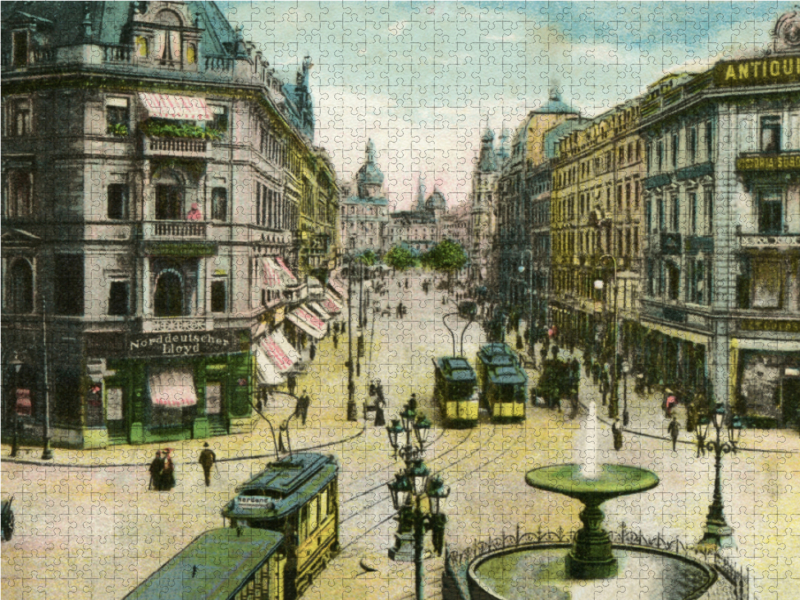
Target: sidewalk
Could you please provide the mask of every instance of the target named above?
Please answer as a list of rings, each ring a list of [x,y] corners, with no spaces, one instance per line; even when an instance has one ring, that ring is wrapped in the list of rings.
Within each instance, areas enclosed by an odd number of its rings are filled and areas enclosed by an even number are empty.
[[[664,393],[657,389],[651,394],[639,394],[634,391],[635,380],[634,376],[629,376],[627,390],[629,425],[622,428],[626,434],[660,439],[671,445],[671,440],[667,431],[670,419],[666,418],[662,405]],[[795,431],[784,429],[773,429],[767,430],[743,429],[737,450],[744,451],[771,453],[800,453],[800,438]],[[594,384],[591,377],[585,375],[582,359],[582,352],[577,349],[572,353],[560,348],[559,356],[563,359],[577,358],[581,365],[581,378],[579,397],[584,410],[591,401],[595,401],[599,421],[610,428],[613,420],[608,417],[608,407],[602,405],[602,396],[598,386]],[[686,416],[686,407],[680,403],[673,411],[681,428],[678,444],[697,446],[695,434],[685,432]],[[524,368],[529,376],[529,385],[535,386],[541,373],[540,345],[535,347],[538,369]],[[620,381],[619,394],[619,416],[621,424],[624,405],[622,380]]]

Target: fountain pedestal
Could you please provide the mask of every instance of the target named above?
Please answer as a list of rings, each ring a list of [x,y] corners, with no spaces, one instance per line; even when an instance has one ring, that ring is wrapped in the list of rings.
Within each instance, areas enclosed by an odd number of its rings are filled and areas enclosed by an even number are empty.
[[[611,541],[607,532],[602,526],[604,515],[600,507],[605,501],[621,496],[646,491],[658,486],[659,478],[650,471],[630,466],[602,464],[596,476],[588,477],[583,474],[579,465],[563,464],[534,469],[526,474],[526,482],[534,488],[555,492],[577,499],[586,506],[579,516],[584,526],[577,534],[574,543],[566,559],[567,575],[574,579],[601,579],[615,577],[618,571],[617,559],[613,557]]]

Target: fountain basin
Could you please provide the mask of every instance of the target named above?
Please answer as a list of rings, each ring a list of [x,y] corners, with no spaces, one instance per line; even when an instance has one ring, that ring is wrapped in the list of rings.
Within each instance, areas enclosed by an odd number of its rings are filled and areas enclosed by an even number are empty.
[[[636,467],[612,464],[598,465],[600,471],[593,477],[586,477],[582,472],[581,466],[576,464],[564,464],[542,467],[526,473],[526,482],[532,487],[565,495],[580,501],[586,506],[579,516],[584,526],[577,532],[573,546],[566,558],[566,571],[573,579],[608,579],[618,575],[618,560],[614,555],[608,532],[601,526],[605,516],[599,506],[604,502],[620,496],[643,492],[656,487],[660,480],[653,472]]]
[[[471,564],[466,575],[471,597],[476,600],[577,600],[586,599],[597,600],[631,598],[657,598],[661,600],[675,600],[697,597],[714,584],[718,577],[707,565],[684,557],[640,547],[618,546],[614,548],[614,559],[620,564],[619,573],[614,579],[599,579],[595,581],[576,580],[568,574],[568,546],[561,544],[549,546],[507,548],[481,557]]]

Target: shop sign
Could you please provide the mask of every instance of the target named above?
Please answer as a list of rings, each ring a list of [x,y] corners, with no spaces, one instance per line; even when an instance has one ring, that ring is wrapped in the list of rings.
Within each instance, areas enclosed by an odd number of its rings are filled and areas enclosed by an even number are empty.
[[[193,257],[213,256],[217,254],[217,247],[215,243],[209,242],[148,242],[145,246],[145,254],[149,255],[166,256]]]
[[[127,341],[127,355],[133,357],[173,357],[215,354],[236,353],[240,352],[239,332],[224,331],[201,333],[189,332],[157,333],[130,335]]]
[[[795,333],[800,333],[800,321],[796,320],[786,321],[762,319],[749,319],[740,321],[739,326],[740,330],[753,331],[771,331]]]
[[[800,170],[800,152],[789,152],[785,153],[770,155],[757,155],[743,156],[736,159],[736,170],[740,172],[751,171],[775,171]]]
[[[787,56],[757,60],[753,59],[721,62],[716,64],[714,70],[714,85],[727,87],[738,86],[755,86],[794,83],[800,82],[800,56]]]

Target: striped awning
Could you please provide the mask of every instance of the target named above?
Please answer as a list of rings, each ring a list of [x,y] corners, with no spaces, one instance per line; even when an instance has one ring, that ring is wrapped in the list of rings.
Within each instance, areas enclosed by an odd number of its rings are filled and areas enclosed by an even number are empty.
[[[304,307],[299,307],[287,315],[287,319],[313,338],[319,340],[325,336],[327,329],[327,325],[320,319],[314,315]]]
[[[346,296],[346,292],[345,288],[343,284],[337,280],[331,278],[328,282],[328,286],[341,297],[343,298]]]
[[[192,367],[187,366],[151,370],[148,382],[153,405],[181,408],[196,405],[197,399]]]
[[[185,96],[139,92],[139,99],[145,110],[148,118],[156,118],[178,120],[209,121],[214,119],[212,111],[207,106],[204,98]]]
[[[257,345],[253,347],[253,352],[256,358],[256,363],[258,378],[260,384],[273,386],[282,384],[286,379],[279,371],[270,359],[266,352]]]
[[[263,274],[263,283],[265,289],[274,290],[281,290],[283,286],[279,267],[272,258],[262,258]]]
[[[291,271],[286,265],[284,261],[281,257],[276,257],[275,260],[280,268],[282,276],[283,276],[285,285],[296,285],[298,282],[296,278]]]
[[[313,311],[324,321],[328,321],[332,318],[330,314],[321,307],[319,303],[313,302],[309,302],[308,307]]]
[[[276,330],[272,332],[271,337],[275,342],[294,363],[296,363],[302,360],[300,353],[291,345],[280,330]]]
[[[342,310],[342,306],[333,296],[330,292],[326,292],[326,297],[321,303],[323,308],[329,313],[334,314],[339,314]]]
[[[264,352],[271,362],[280,373],[283,373],[287,371],[293,366],[294,362],[274,340],[271,336],[265,336],[259,343],[260,347]]]

